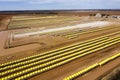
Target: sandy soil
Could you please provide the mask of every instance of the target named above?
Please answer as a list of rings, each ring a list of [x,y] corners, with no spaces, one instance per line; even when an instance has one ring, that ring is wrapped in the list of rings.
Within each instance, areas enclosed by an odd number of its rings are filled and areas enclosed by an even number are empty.
[[[77,59],[69,63],[64,65],[51,70],[40,75],[32,78],[29,80],[40,80],[38,79],[47,80],[52,80],[50,79],[55,80],[60,80],[70,75],[71,74],[72,74],[84,68],[85,68],[90,65],[100,61],[114,54],[118,54],[116,53],[120,52],[120,44],[116,44],[118,45],[113,46],[97,52],[93,53],[90,55]],[[102,73],[103,72],[99,73],[98,75]],[[91,78],[89,79],[93,79],[93,80],[95,79]],[[109,37],[114,37],[112,36],[111,36]],[[116,36],[115,34],[114,36]],[[51,74],[53,75],[50,75]]]
[[[2,56],[6,54],[12,53],[16,52],[14,53],[19,52],[19,49],[21,49],[21,51],[24,51],[28,49],[30,50],[30,47],[32,49],[34,45],[35,49],[37,46],[37,44],[33,44],[32,46],[30,45],[23,46],[19,47],[17,47],[14,49],[5,49],[5,46],[10,33],[9,31],[1,31],[0,34],[0,53],[1,51],[0,56]]]
[[[88,80],[99,80],[102,76],[105,75],[106,73],[109,74],[110,72],[109,71],[113,70],[114,69],[116,68],[116,66],[119,66],[120,64],[119,62],[120,62],[120,58],[118,58],[108,63],[108,64],[106,64],[107,65],[102,66],[87,73],[88,73],[74,80],[86,80],[87,78]],[[108,72],[109,72],[109,73]],[[107,80],[107,79],[106,80]],[[109,79],[108,80],[109,80]],[[119,79],[118,80],[119,80]]]
[[[3,30],[5,30],[9,28],[7,27],[10,22],[11,18],[10,16],[2,16],[4,17],[0,17],[0,31]]]
[[[120,28],[114,28],[114,29],[102,31],[100,31],[88,34],[81,35],[77,38],[73,39],[67,39],[63,37],[57,36],[52,36],[48,35],[46,39],[46,37],[42,37],[42,38],[38,40],[40,41],[36,43],[38,44],[34,44],[19,46],[20,47],[16,46],[18,47],[9,48],[5,49],[5,48],[1,46],[1,47],[0,51],[1,49],[0,57],[1,55],[0,59],[0,63],[2,63],[13,60],[21,58],[32,55],[37,54],[41,52],[47,51],[53,49],[61,47],[67,45],[77,42],[82,41],[93,38],[104,35],[110,33],[115,32],[120,30]],[[9,35],[8,32],[4,31],[1,33],[1,36],[3,36],[1,40],[0,38],[1,41],[0,41],[3,46],[5,46],[6,41],[7,42],[6,40],[8,40],[7,37]],[[30,39],[31,38],[27,39],[30,40]],[[44,43],[45,45],[42,44]],[[4,37],[3,35],[4,33]]]
[[[49,16],[44,17],[44,18],[40,16],[35,16],[37,17],[33,16],[35,18],[26,18],[26,15],[25,18],[21,17],[23,18],[18,18],[18,20],[15,20],[14,17],[8,27],[10,28],[8,29],[15,28],[25,28],[38,27],[42,27],[40,26],[45,27],[46,27],[48,24],[50,28],[50,24],[52,28],[52,25],[57,25],[55,26],[60,25],[62,24],[63,25],[68,25],[75,24],[74,20],[75,21],[85,20],[84,19],[84,18],[77,16],[70,16],[72,17],[66,16],[60,16],[54,17],[56,16],[51,16],[51,18],[46,18],[49,17]],[[28,20],[25,20],[26,19]],[[68,23],[70,24],[67,24]]]
[[[60,31],[65,30],[73,29],[77,28],[81,29],[84,28],[88,28],[90,25],[91,28],[94,27],[107,26],[113,24],[111,22],[101,21],[97,21],[99,22],[94,22],[81,24],[78,24],[74,26],[68,26],[59,28],[47,29],[40,31],[35,32],[31,32],[27,33],[19,34],[14,35],[14,39],[15,38],[19,37],[17,38],[21,37],[24,37],[32,35],[43,34],[47,33]]]
[[[120,27],[119,27],[117,28],[116,28],[109,30],[100,31],[88,34],[81,35],[74,39],[67,39],[63,37],[59,36],[47,35],[40,37],[42,36],[35,36],[31,38],[32,37],[26,37],[25,39],[18,41],[14,42],[14,44],[24,43],[25,41],[27,42],[31,40],[31,43],[35,38],[36,41],[33,43],[35,44],[29,44],[29,46],[26,42],[27,45],[16,46],[12,48],[5,48],[7,44],[8,45],[10,44],[8,43],[7,43],[10,37],[11,31],[15,31],[14,30],[10,30],[2,31],[0,33],[0,63],[4,63],[10,61],[11,61],[22,58],[36,54],[46,51],[47,51],[62,47],[66,45],[70,45],[70,44],[78,42],[83,41],[94,38],[110,33],[117,32],[115,31],[120,31]],[[114,54],[118,54],[116,53],[120,52],[120,44],[118,44],[113,46],[112,46],[103,50],[93,53],[90,55],[83,57],[79,59],[77,59],[69,63],[51,70],[40,75],[34,77],[29,80],[60,80],[84,68],[85,68],[90,65],[97,62],[102,60]],[[119,62],[120,60],[119,58],[111,62],[104,66],[103,66],[91,71],[88,73],[80,77],[76,78],[76,80],[95,80],[107,73],[112,69],[116,67],[116,66],[120,64]],[[99,19],[91,18],[91,20],[98,20],[100,21],[105,19]],[[118,22],[113,26],[117,26],[120,25],[118,20],[116,20]],[[107,21],[113,22],[115,20],[113,19],[111,20],[104,20]],[[73,24],[79,23],[79,21],[74,21]],[[49,26],[53,26],[52,25],[56,27],[56,24],[52,24]],[[82,22],[85,22],[90,20],[86,20]],[[37,40],[36,39],[38,37],[39,37],[39,40]],[[109,14],[113,14],[112,12]],[[46,27],[49,25],[45,25]],[[61,26],[60,24],[59,26]],[[119,36],[118,34],[117,36]],[[111,37],[113,37],[112,35]],[[50,75],[51,74],[53,75]]]
[[[45,72],[41,74],[30,79],[31,80],[40,80],[38,79],[47,80],[62,80],[66,77],[85,68],[88,66],[89,66],[104,59],[106,59],[106,58],[118,53],[119,51],[120,53],[120,44],[113,46],[97,52],[93,53],[90,55],[85,56],[81,58],[75,60],[66,64],[51,70],[47,72]],[[91,73],[89,77],[88,75],[89,78],[86,77],[87,74],[86,73],[84,78],[79,77],[81,78],[76,80],[95,80],[94,77],[91,77],[92,74]],[[93,75],[96,77],[95,75],[100,75],[102,73],[103,75],[103,71],[105,74],[104,70],[102,71],[100,73],[100,71]],[[104,69],[107,71],[105,67]],[[117,64],[119,63],[117,62],[116,62]],[[113,67],[112,65],[111,67]],[[50,75],[51,74],[53,75]]]
[[[120,66],[119,64],[116,68],[115,66],[115,69],[111,69],[104,77],[99,77],[101,78],[97,80],[119,80],[120,78]]]

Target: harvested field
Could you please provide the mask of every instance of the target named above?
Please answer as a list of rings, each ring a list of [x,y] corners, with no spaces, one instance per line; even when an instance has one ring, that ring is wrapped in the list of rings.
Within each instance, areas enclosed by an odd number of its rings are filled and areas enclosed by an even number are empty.
[[[9,29],[14,28],[27,28],[34,27],[38,27],[42,26],[43,27],[49,25],[56,25],[68,23],[74,22],[72,21],[80,21],[82,18],[78,16],[70,16],[72,17],[66,16],[49,16],[45,17],[47,16],[43,17],[39,16],[40,17],[36,16],[37,17],[33,16],[30,16],[31,17],[33,18],[30,18],[29,19],[29,15],[27,19],[25,15],[25,19],[24,17],[20,18],[22,17],[16,19],[16,18],[13,17],[11,21],[11,22],[8,27]],[[70,25],[72,24],[68,24]]]

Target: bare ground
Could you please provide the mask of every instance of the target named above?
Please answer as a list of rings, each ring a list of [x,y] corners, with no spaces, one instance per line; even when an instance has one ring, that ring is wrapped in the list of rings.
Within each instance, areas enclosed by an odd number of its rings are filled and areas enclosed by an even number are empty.
[[[76,42],[83,41],[94,38],[100,36],[110,33],[115,32],[120,30],[120,28],[114,28],[114,29],[102,31],[94,32],[95,33],[86,34],[82,35],[77,38],[73,39],[67,39],[63,37],[57,36],[51,36],[45,37],[39,40],[40,41],[36,44],[32,44],[20,46],[19,47],[17,46],[18,47],[8,48],[6,49],[2,46],[5,46],[5,43],[7,39],[8,34],[9,33],[5,31],[1,32],[1,35],[2,38],[0,42],[1,42],[1,47],[0,51],[1,49],[0,57],[1,55],[0,59],[0,63],[4,63],[5,62],[14,60],[22,58],[28,56],[40,53],[46,51],[57,48],[67,45],[69,45]],[[4,33],[4,36],[2,36],[3,35]],[[29,38],[28,40],[30,40]],[[44,46],[43,44],[44,42]]]
[[[51,36],[47,35],[47,38],[42,37],[37,43],[33,44],[26,45],[14,47],[15,48],[10,48],[6,49],[4,48],[8,39],[9,35],[11,31],[12,30],[2,31],[0,33],[0,63],[2,63],[6,62],[11,61],[25,57],[36,54],[46,51],[48,51],[54,49],[59,48],[63,46],[72,44],[73,43],[83,41],[97,37],[110,33],[118,31],[120,31],[120,28],[115,28],[115,29],[97,32],[88,34],[82,35],[77,38],[70,40],[67,39],[59,36],[55,37],[56,36]],[[116,44],[118,45],[112,46],[110,47],[100,51],[93,53],[92,54],[79,59],[77,59],[69,63],[51,70],[40,75],[34,77],[29,80],[60,80],[82,69],[87,67],[88,66],[106,58],[114,54],[118,54],[116,53],[120,52],[120,44]],[[99,79],[99,78],[107,73],[112,69],[116,68],[116,66],[120,65],[120,58],[116,58],[118,59],[114,60],[107,64],[91,71],[84,75],[80,77],[76,78],[76,80],[95,80]],[[114,19],[112,20],[108,20],[110,21],[114,21]],[[119,22],[118,19],[117,21]],[[44,38],[44,42],[43,40]],[[51,74],[53,75],[50,75]]]
[[[70,62],[66,64],[56,68],[48,71],[49,72],[45,72],[41,74],[30,79],[31,80],[40,80],[38,79],[45,80],[62,80],[66,77],[87,67],[102,60],[107,58],[119,52],[120,52],[120,44],[117,44],[117,45],[109,47],[109,48],[104,49],[100,51],[98,51],[89,55],[83,57]],[[78,80],[93,80],[97,79],[95,78],[99,76],[96,75],[100,75],[102,72],[102,74],[105,73],[105,69],[107,72],[107,70],[105,67],[104,70],[100,71],[99,71],[95,74],[94,75],[93,73],[94,77],[91,77],[92,74],[91,73],[90,73],[90,77],[89,75],[87,79],[86,75],[87,75],[86,73],[84,78],[82,77],[75,79]],[[118,64],[118,62],[115,63]],[[113,68],[113,66],[110,67]],[[116,66],[115,64],[114,66]]]

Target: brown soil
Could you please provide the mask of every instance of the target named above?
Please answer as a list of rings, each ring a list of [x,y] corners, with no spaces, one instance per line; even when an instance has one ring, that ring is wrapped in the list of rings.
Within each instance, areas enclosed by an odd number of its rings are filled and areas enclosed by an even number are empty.
[[[105,74],[104,77],[99,77],[101,78],[97,80],[120,80],[120,66],[119,64],[116,68],[115,66],[115,69],[110,70],[108,74],[107,72],[106,76]]]
[[[78,42],[83,41],[94,38],[111,33],[115,32],[120,31],[120,26],[119,28],[115,28],[110,30],[100,31],[88,34],[81,35],[74,39],[68,39],[60,36],[56,36],[50,35],[43,36],[33,44],[22,45],[20,46],[15,46],[11,48],[7,48],[6,50],[6,45],[9,45],[9,43],[7,43],[10,37],[10,33],[15,30],[5,30],[6,28],[1,26],[0,30],[4,30],[6,31],[1,31],[0,34],[0,63],[3,63],[15,60],[29,56],[42,53],[43,52],[51,50],[58,48]],[[48,71],[48,72],[43,73],[30,79],[31,80],[62,80],[62,79],[87,67],[108,57],[113,55],[114,54],[118,54],[116,53],[120,52],[120,44],[116,44],[116,45],[110,47],[103,50],[99,51],[96,52],[81,58],[77,59],[66,64],[56,68]],[[77,78],[75,79],[78,80],[95,80],[99,79],[105,75],[109,73],[109,71],[114,69],[116,66],[120,65],[120,58],[116,58],[118,59],[112,61],[105,65],[97,68],[91,71],[84,75]],[[36,39],[37,35],[36,37],[30,37],[26,38],[21,41],[14,42],[14,44],[16,44],[23,43],[24,41],[28,42],[29,40],[33,41],[32,40]],[[8,25],[10,18],[11,17],[7,18],[3,17],[0,21],[6,22],[7,23],[3,25],[5,26]],[[110,12],[110,14],[119,14],[119,12]],[[90,18],[92,19],[90,20],[102,20],[100,19]],[[74,15],[81,16],[81,14],[76,13]],[[119,24],[118,25],[119,21],[117,19],[118,23],[115,25],[113,26],[118,26]],[[85,12],[84,16],[89,14]],[[74,21],[75,23],[79,23],[79,21]],[[114,21],[114,19],[110,19],[112,20],[107,20],[110,21]],[[73,15],[73,14],[74,13],[70,13],[69,15]],[[49,25],[45,25],[46,27]],[[65,13],[64,15],[66,15]],[[50,26],[52,26],[51,24]],[[59,26],[61,26],[60,24]],[[112,35],[111,37],[113,37]],[[83,13],[82,14],[83,16]]]
[[[110,62],[103,66],[97,68],[93,70],[78,78],[75,80],[99,80],[104,76],[107,74],[109,74],[111,70],[115,69],[116,67],[116,66],[120,65],[119,61],[120,63],[120,58],[118,58]],[[107,77],[105,80],[109,80]],[[112,77],[113,79],[113,76],[109,76]],[[114,80],[116,80],[115,78]],[[115,74],[114,73],[114,75],[115,75]],[[116,76],[117,76],[117,75],[116,74]],[[119,79],[118,78],[118,80],[119,80]]]
[[[88,34],[86,34],[82,35],[77,38],[73,39],[67,39],[63,37],[57,36],[49,36],[48,34],[48,37],[45,37],[39,40],[39,43],[32,44],[20,46],[15,47],[11,48],[6,48],[8,49],[3,48],[3,45],[5,48],[5,44],[4,43],[8,41],[5,41],[9,39],[7,37],[8,35],[8,31],[5,31],[1,32],[1,33],[2,39],[0,39],[1,44],[0,63],[2,63],[18,59],[28,56],[40,53],[46,51],[61,47],[67,45],[69,45],[76,42],[83,41],[94,38],[100,36],[110,33],[115,32],[120,30],[120,28],[114,28],[114,29],[102,31],[92,33]],[[46,45],[41,45],[41,43],[44,44]],[[3,35],[4,33],[4,36],[2,36]],[[29,38],[28,40],[30,40]]]
[[[117,45],[109,47],[109,48],[104,49],[100,51],[98,51],[89,55],[83,57],[70,62],[66,64],[56,68],[48,71],[49,72],[45,72],[41,74],[30,79],[31,80],[40,80],[38,79],[45,80],[62,80],[66,77],[68,77],[68,76],[77,72],[93,64],[98,62],[111,56],[119,52],[120,52],[120,44],[117,44]],[[78,80],[95,80],[95,77],[99,77],[96,75],[100,75],[102,72],[102,74],[105,73],[105,69],[107,71],[105,67],[103,71],[98,71],[95,75],[94,73],[94,77],[91,77],[92,74],[90,74],[90,76],[89,75],[87,79],[86,75],[87,75],[90,73],[86,74],[85,74],[84,78],[82,77],[75,79]],[[115,63],[118,64],[118,62]],[[112,66],[111,66],[112,68],[114,67]],[[114,66],[116,66],[115,64]]]
[[[11,18],[10,16],[3,16],[1,17],[0,15],[0,31],[5,30],[7,30],[8,27],[7,27],[10,22]]]

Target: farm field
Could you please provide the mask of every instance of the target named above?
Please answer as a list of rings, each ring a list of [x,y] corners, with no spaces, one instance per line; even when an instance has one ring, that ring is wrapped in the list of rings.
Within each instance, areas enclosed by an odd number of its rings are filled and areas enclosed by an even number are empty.
[[[97,53],[96,51],[99,51],[103,49],[111,46],[115,44],[118,44],[120,41],[119,35],[116,37],[112,36],[120,33],[119,31],[111,34],[110,34],[102,36],[97,38],[82,42],[73,44],[69,46],[66,46],[62,48],[59,48],[55,50],[50,51],[36,55],[30,56],[32,57],[27,57],[13,62],[9,62],[4,64],[1,64],[1,67],[4,67],[1,69],[2,73],[1,76],[3,76],[3,79],[15,79],[13,78],[18,77],[18,79],[23,79],[30,78],[31,76],[39,74],[44,72],[45,71],[49,71],[47,70],[52,69],[58,66],[65,64],[67,65],[66,63],[73,61],[77,59],[82,59],[79,57],[82,57],[90,54]],[[23,74],[26,73],[24,76],[19,76]],[[52,78],[54,77],[51,76],[49,77],[53,77],[48,79],[54,79]],[[98,57],[98,62],[99,60],[100,59],[101,61],[101,58],[99,58]],[[32,71],[34,72],[29,74],[29,72],[30,72]],[[45,79],[46,80],[45,78],[40,77],[41,79]],[[21,67],[16,68],[18,67],[16,66],[20,66],[21,65]],[[33,63],[31,62],[35,61],[35,63]],[[104,57],[106,56],[102,57],[103,60]],[[107,56],[111,55],[109,54],[110,55],[105,55]],[[23,70],[23,71],[22,73],[21,70]],[[59,53],[63,53],[63,54],[61,54]],[[28,67],[30,68],[26,69]],[[23,69],[24,69],[26,70],[24,71]],[[91,43],[96,43],[94,44]],[[37,64],[42,64],[40,65]],[[66,52],[64,53],[62,52]],[[95,61],[97,61],[96,59]],[[73,46],[75,47],[72,47]],[[89,47],[90,46],[92,47]],[[102,55],[102,52],[101,53]],[[50,54],[51,53],[53,54]],[[74,54],[71,54],[72,53]],[[57,55],[58,54],[60,55]],[[27,60],[29,61],[26,61]],[[30,67],[31,66],[31,69]],[[73,70],[73,67],[72,68]],[[6,71],[7,70],[9,71]],[[16,72],[18,73],[15,73]],[[11,74],[12,73],[14,74]],[[11,75],[8,75],[9,74]],[[22,66],[23,65],[23,67]]]
[[[36,16],[31,16],[31,18],[26,18],[26,15],[24,19],[24,17],[21,18],[17,17],[19,18],[15,18],[13,17],[11,21],[11,22],[8,27],[9,29],[14,28],[24,28],[37,27],[41,27],[39,26],[43,27],[46,26],[50,25],[48,26],[53,25],[61,25],[62,23],[62,25],[66,23],[71,23],[68,25],[74,24],[78,21],[80,21],[82,18],[78,16],[70,16],[72,17],[66,16],[46,16],[48,17],[44,16],[46,17]],[[75,20],[76,22],[74,22]]]
[[[113,70],[120,66],[120,21],[119,19],[101,18],[96,18],[87,16],[77,15],[72,15],[73,13],[71,15],[34,15],[13,15],[10,17],[6,17],[7,23],[3,27],[7,25],[7,30],[0,31],[0,65],[0,80],[101,80],[108,79],[108,76],[106,79],[106,74],[107,75]],[[2,21],[2,25],[3,25],[4,21]],[[112,76],[111,79],[109,80],[112,80]]]

